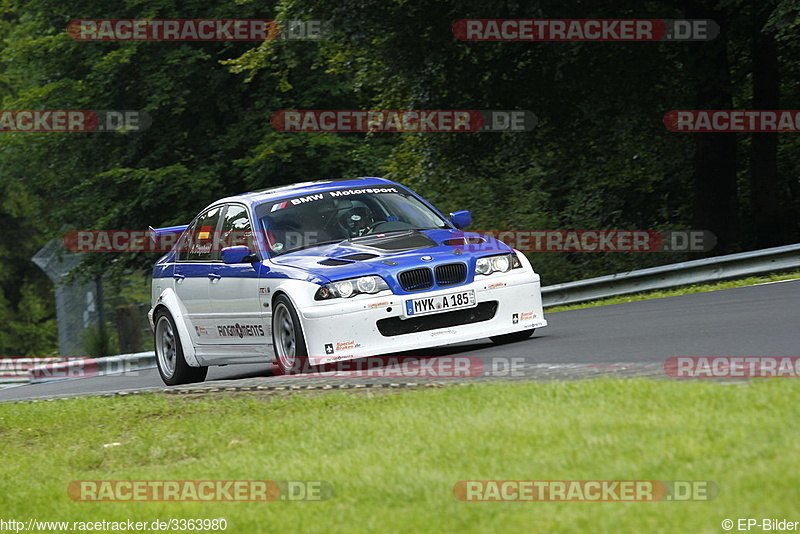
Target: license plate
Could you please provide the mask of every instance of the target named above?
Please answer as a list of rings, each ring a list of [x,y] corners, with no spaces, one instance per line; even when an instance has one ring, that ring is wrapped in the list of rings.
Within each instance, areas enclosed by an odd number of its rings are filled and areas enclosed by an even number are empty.
[[[405,300],[405,306],[406,316],[417,316],[443,312],[472,307],[476,306],[475,292],[471,290],[432,297],[424,297],[415,299]]]

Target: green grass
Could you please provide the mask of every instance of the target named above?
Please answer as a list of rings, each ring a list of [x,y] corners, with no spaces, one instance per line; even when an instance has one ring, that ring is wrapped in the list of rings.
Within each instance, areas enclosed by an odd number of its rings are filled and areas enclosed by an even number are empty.
[[[226,518],[231,533],[310,532],[721,532],[720,522],[725,518],[770,517],[796,520],[800,484],[800,409],[797,382],[787,379],[757,380],[747,384],[723,385],[715,382],[600,379],[570,382],[481,383],[409,392],[336,392],[274,396],[243,394],[202,397],[151,395],[0,405],[0,493],[3,497],[1,518],[74,521]],[[330,501],[250,503],[74,502],[65,491],[71,480],[132,480],[243,479],[280,480],[327,480],[336,494]],[[451,493],[456,481],[473,479],[514,480],[709,480],[719,485],[720,496],[711,502],[671,503],[528,502],[524,503],[460,502]],[[114,441],[122,445],[103,448]]]
[[[698,293],[749,286],[764,283],[800,279],[800,272],[783,274],[776,274],[725,281],[709,284],[698,284],[665,290],[630,294],[616,297],[569,305],[548,307],[544,310],[549,313],[616,304]]]

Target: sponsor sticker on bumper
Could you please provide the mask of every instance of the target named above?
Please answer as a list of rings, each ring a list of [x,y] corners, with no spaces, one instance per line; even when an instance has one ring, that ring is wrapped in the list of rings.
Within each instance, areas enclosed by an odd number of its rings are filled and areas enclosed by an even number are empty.
[[[442,295],[405,300],[405,314],[407,317],[424,315],[449,311],[477,306],[474,290],[451,293]]]

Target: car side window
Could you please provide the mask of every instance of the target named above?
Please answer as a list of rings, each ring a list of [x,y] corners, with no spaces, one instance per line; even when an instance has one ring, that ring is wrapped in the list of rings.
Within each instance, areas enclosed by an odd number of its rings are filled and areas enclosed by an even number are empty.
[[[223,219],[220,234],[220,249],[233,246],[242,245],[246,245],[251,251],[255,250],[252,228],[247,209],[242,205],[232,204],[227,206]]]
[[[220,218],[222,207],[215,207],[200,215],[196,220],[184,233],[179,246],[178,261],[201,262],[217,261],[220,257],[219,250],[219,235],[217,229]]]

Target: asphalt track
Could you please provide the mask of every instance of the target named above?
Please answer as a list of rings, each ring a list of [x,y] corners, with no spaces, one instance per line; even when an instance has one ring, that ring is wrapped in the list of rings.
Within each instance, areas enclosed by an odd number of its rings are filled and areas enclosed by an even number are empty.
[[[538,330],[530,340],[497,347],[488,340],[404,354],[418,356],[465,355],[479,357],[488,369],[512,358],[524,358],[521,368],[526,378],[536,379],[543,368],[568,368],[572,365],[634,363],[657,371],[671,356],[800,356],[800,279],[746,287],[548,314],[549,327]],[[165,389],[155,369],[124,375],[114,375],[12,387],[0,390],[0,402],[48,397]],[[223,387],[240,383],[272,385],[305,379],[272,376],[268,365],[240,365],[210,369],[204,388],[218,384]]]

